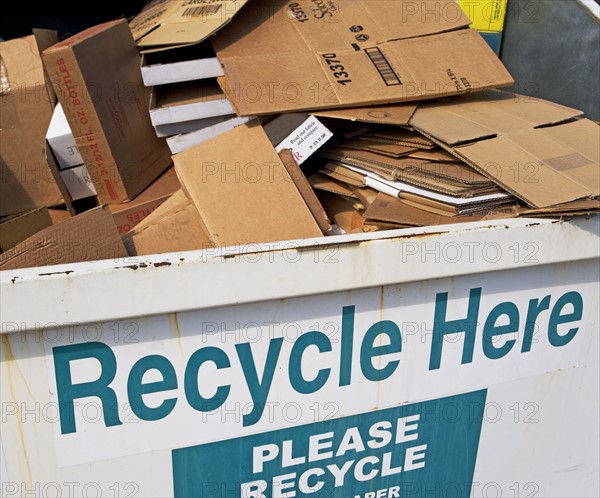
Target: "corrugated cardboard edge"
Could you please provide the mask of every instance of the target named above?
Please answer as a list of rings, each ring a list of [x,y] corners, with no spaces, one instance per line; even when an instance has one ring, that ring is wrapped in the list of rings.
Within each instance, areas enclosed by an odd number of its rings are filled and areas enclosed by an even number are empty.
[[[290,150],[284,149],[278,154],[286,170],[290,176],[308,207],[316,222],[323,233],[326,234],[332,230],[331,223],[324,209],[303,172],[296,162]]]
[[[102,206],[93,209],[43,230],[0,256],[0,270],[10,270],[22,268],[121,258],[128,255],[125,247],[118,233],[117,228],[107,206]]]

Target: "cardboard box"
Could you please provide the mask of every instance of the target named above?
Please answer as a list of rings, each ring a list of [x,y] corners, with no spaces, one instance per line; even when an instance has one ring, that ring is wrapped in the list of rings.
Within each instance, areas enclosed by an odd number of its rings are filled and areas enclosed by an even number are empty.
[[[235,114],[234,108],[215,80],[203,80],[199,82],[187,82],[161,86],[153,88],[150,103],[150,117],[153,125],[156,126]]]
[[[26,212],[39,207],[63,204],[63,198],[45,156],[45,137],[53,112],[55,97],[51,85],[46,80],[40,52],[57,41],[56,32],[44,30],[34,30],[34,35],[8,41],[0,42],[0,51],[10,84],[10,90],[0,98],[0,164],[1,170],[0,193],[0,217]]]
[[[4,253],[0,255],[0,270],[9,270],[23,268],[120,258],[128,256],[125,247],[118,233],[111,214],[106,205],[85,212],[58,224],[49,227],[41,231]]]
[[[147,112],[150,91],[143,86],[139,65],[140,58],[126,21],[120,20],[95,26],[63,41],[46,50],[43,55],[43,59],[76,141],[79,151],[90,174],[101,203],[117,203],[132,199],[162,173],[171,163],[168,149],[164,141],[156,137]]]
[[[256,243],[302,239],[322,236],[321,231],[295,185],[288,176],[285,168],[260,125],[255,121],[236,128],[226,133],[174,156],[175,167],[184,190],[198,211],[211,241],[217,246],[233,246]]]
[[[195,207],[182,190],[174,194],[132,230],[123,237],[124,242],[130,256],[139,256],[206,249],[215,247],[208,235],[198,212]]]
[[[32,211],[3,219],[0,223],[0,252],[5,252],[36,233],[52,225],[53,223],[47,208],[43,207]]]
[[[213,34],[230,21],[235,14],[243,7],[247,0],[195,0],[191,2],[187,0],[152,0],[144,8],[131,22],[131,31],[139,47],[145,51],[167,49],[185,45],[198,43]]]
[[[433,2],[338,0],[334,2],[317,2],[302,0],[293,3],[279,0],[272,2],[249,2],[243,13],[245,22],[233,22],[211,40],[226,75],[218,79],[240,116],[413,101],[460,94],[472,91],[511,85],[513,81],[506,69],[477,32],[468,28],[469,20],[454,0],[442,0]]]
[[[61,177],[69,192],[70,196],[73,201],[83,199],[89,197],[96,196],[96,190],[84,164],[72,168],[66,169],[60,172]]]
[[[181,189],[179,181],[173,167],[171,167],[146,189],[132,201],[125,203],[109,205],[109,208],[113,215],[120,235],[129,232],[167,200],[176,192]]]
[[[583,114],[579,111],[539,99],[511,94],[506,92],[487,92],[483,94],[441,103],[426,103],[419,106],[409,124],[416,129],[437,142],[458,158],[471,166],[531,206],[537,208],[548,207],[579,199],[592,198],[600,195],[600,129],[596,123],[586,119],[573,120]]]
[[[53,152],[58,165],[61,170],[76,166],[82,165],[84,162],[79,152],[74,138],[61,105],[59,102],[55,108],[48,130],[46,134],[46,139]]]
[[[222,67],[215,55],[209,42],[205,42],[186,47],[144,54],[141,63],[142,77],[145,85],[149,87],[166,84],[219,77],[224,75]]]

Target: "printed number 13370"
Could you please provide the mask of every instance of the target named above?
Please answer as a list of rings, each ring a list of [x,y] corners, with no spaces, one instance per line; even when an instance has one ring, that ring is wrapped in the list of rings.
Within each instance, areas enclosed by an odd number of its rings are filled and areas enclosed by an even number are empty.
[[[333,75],[337,80],[339,84],[344,85],[351,83],[350,75],[346,72],[346,68],[341,64],[340,65],[340,60],[337,59],[337,55],[334,53],[327,53],[322,55],[329,68],[333,73]]]

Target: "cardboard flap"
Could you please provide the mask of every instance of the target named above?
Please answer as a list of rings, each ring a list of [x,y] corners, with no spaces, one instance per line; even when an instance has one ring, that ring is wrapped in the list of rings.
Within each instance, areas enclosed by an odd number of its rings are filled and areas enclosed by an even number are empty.
[[[326,110],[313,113],[315,116],[337,119],[377,124],[384,124],[400,126],[407,125],[416,110],[418,104],[412,103],[402,103],[402,104],[375,106],[360,108]]]
[[[260,125],[256,121],[243,125],[174,156],[175,167],[183,188],[196,207],[213,242],[219,246],[228,246],[316,237],[322,236],[321,231]]]
[[[410,121],[410,125],[432,137],[449,145],[454,145],[541,127],[562,122],[584,114],[577,110],[542,100],[496,91],[474,96],[468,96],[445,103],[430,102],[422,104],[417,110]]]
[[[126,257],[127,253],[107,206],[102,206],[85,212],[58,224],[49,227],[32,236],[0,256],[0,270],[4,270],[89,261]]]
[[[453,1],[393,2],[385,0],[347,0],[332,2],[315,2],[304,0],[292,3],[280,0],[275,2],[255,1],[246,6],[247,22],[233,23],[212,40],[217,56],[223,65],[225,76],[220,81],[240,115],[257,115],[282,112],[364,106],[370,104],[389,104],[464,93],[468,91],[510,85],[514,81],[478,32],[467,28],[468,19]],[[438,8],[452,10],[456,15],[434,14]],[[251,90],[251,98],[243,94]]]
[[[597,153],[588,158],[577,147],[577,143],[570,142],[568,134],[564,136],[560,133],[562,128],[566,126],[569,133],[573,132],[568,125],[563,125],[550,132],[551,128],[525,131],[489,140],[483,140],[457,149],[458,154],[483,173],[493,178],[507,190],[532,206],[539,208],[546,207],[586,197],[594,197],[600,195],[600,165],[597,159]],[[589,122],[596,130],[590,129],[589,144],[598,144],[598,126]]]
[[[146,5],[142,11],[131,21],[130,26],[133,35],[138,45],[143,48],[156,46],[165,49],[180,45],[198,43],[213,34],[230,21],[245,4],[247,0],[203,0],[192,2],[185,0],[153,0]]]

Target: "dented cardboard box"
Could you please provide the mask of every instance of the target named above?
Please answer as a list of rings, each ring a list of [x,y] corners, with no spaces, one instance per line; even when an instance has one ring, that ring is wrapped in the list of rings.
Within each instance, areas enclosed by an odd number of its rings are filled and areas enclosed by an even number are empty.
[[[63,204],[63,198],[46,158],[45,137],[53,112],[55,97],[52,87],[46,79],[40,53],[57,41],[56,31],[35,30],[33,35],[8,41],[0,42],[0,53],[8,78],[9,90],[4,92],[0,100],[0,156],[1,170],[0,193],[0,217],[26,212],[39,207]]]
[[[148,115],[149,90],[143,85],[139,65],[140,57],[126,21],[120,20],[102,24],[88,29],[55,45],[44,52],[43,59],[76,141],[80,153],[91,177],[101,203],[116,203],[133,199],[168,167],[171,162],[168,149],[164,141],[156,137]]]

